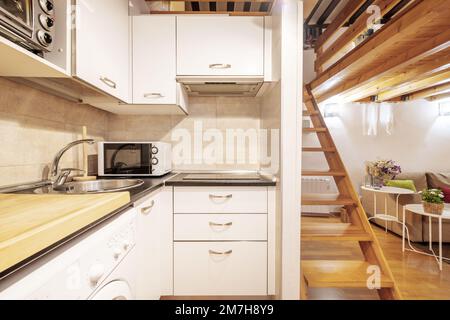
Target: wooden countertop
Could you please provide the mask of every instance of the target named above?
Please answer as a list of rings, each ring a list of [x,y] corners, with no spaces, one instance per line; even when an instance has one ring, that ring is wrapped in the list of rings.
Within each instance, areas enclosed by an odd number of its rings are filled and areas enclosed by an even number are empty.
[[[81,195],[57,195],[49,194],[41,195],[19,194],[0,194],[0,272],[4,271],[89,225],[99,220],[130,202],[130,192],[120,192],[116,193]]]

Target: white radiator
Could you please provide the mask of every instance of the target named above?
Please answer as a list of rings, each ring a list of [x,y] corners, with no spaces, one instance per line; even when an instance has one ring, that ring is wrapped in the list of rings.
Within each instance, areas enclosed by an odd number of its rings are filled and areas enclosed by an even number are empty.
[[[311,177],[302,177],[302,197],[310,199],[335,199],[339,196],[334,185],[331,178]],[[302,214],[309,215],[328,215],[332,212],[338,212],[339,210],[334,206],[318,206],[306,205],[302,207]]]

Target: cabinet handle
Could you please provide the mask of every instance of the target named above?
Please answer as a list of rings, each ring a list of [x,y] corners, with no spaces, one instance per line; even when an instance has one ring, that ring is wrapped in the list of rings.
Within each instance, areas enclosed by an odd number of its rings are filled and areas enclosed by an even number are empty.
[[[155,202],[156,201],[152,200],[149,206],[142,208],[141,211],[142,214],[149,214],[153,208],[155,204]]]
[[[234,196],[231,194],[222,196],[220,195],[215,195],[211,194],[208,196],[212,199],[230,199]]]
[[[233,250],[231,250],[223,252],[218,252],[213,250],[209,250],[209,254],[214,255],[228,255],[232,254]]]
[[[233,222],[226,223],[222,224],[219,223],[209,222],[209,225],[212,227],[231,227],[233,224]]]
[[[100,80],[104,83],[110,87],[115,89],[117,88],[117,84],[112,80],[106,77],[100,77]]]
[[[165,96],[160,93],[146,93],[145,95],[144,93],[144,98],[153,99],[164,98]]]
[[[211,69],[229,69],[231,68],[231,64],[210,64],[209,67]]]

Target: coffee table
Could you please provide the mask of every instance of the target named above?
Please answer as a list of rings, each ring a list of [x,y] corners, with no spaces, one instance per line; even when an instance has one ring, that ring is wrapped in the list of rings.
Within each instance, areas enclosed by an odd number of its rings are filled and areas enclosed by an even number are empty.
[[[387,227],[387,222],[390,221],[402,224],[404,223],[399,219],[399,211],[398,207],[399,203],[399,197],[402,195],[408,195],[415,194],[415,192],[411,190],[402,188],[384,186],[380,188],[376,188],[363,186],[360,188],[363,190],[372,192],[374,197],[373,202],[374,200],[374,215],[368,219],[369,221],[375,219],[379,219],[385,221],[385,231],[388,231]],[[394,195],[396,200],[396,210],[395,215],[389,214],[388,210],[387,199],[388,195]],[[384,196],[385,203],[384,214],[377,214],[377,194],[383,194]]]
[[[443,260],[450,260],[450,259],[442,257],[442,221],[445,219],[450,220],[450,205],[446,205],[443,214],[441,215],[426,213],[423,208],[423,204],[411,204],[404,206],[403,210],[402,247],[402,251],[409,250],[417,253],[426,255],[430,256],[434,256],[439,266],[440,271],[442,271],[442,264]],[[408,235],[408,244],[411,249],[405,248],[405,233],[409,233],[406,227],[405,219],[406,211],[409,211],[413,213],[428,217],[429,221],[429,249],[432,254],[431,254],[415,249],[411,244]],[[439,234],[438,238],[439,242],[439,255],[436,255],[432,247],[432,219],[438,219],[438,229]]]

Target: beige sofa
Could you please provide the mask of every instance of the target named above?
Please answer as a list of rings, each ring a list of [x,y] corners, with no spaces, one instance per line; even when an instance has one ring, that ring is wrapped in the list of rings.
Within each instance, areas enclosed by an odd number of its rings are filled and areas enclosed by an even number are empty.
[[[439,188],[440,185],[450,185],[450,174],[440,173],[404,173],[395,178],[402,180],[413,180],[418,191],[428,188]],[[418,242],[426,242],[429,238],[428,234],[429,222],[428,218],[406,211],[406,224],[409,230],[411,241]],[[374,197],[372,192],[362,190],[362,204],[368,216],[373,216],[374,206]],[[415,195],[401,195],[399,199],[399,218],[402,220],[403,206],[414,203],[421,203],[421,196],[417,194]],[[450,220],[443,220],[443,242],[450,242]],[[387,222],[388,230],[398,235],[402,236],[402,225],[394,222]],[[385,203],[385,198],[383,194],[377,194],[377,209],[378,213],[384,213]],[[387,195],[388,205],[388,213],[395,216],[395,196],[391,195]],[[433,235],[433,240],[438,241],[438,228],[436,219],[433,219],[432,225]],[[386,222],[378,219],[370,220],[384,228]]]

